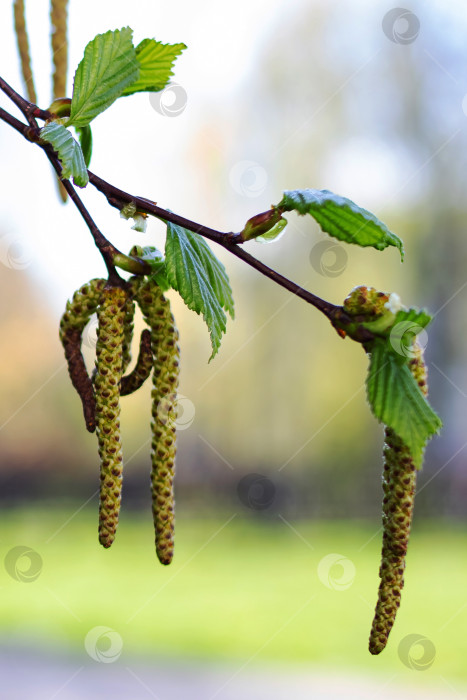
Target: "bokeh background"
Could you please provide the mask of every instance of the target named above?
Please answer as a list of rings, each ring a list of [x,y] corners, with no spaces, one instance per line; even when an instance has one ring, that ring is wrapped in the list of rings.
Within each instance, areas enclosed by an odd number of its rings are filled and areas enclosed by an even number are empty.
[[[321,297],[338,304],[357,283],[398,292],[406,305],[426,306],[435,317],[426,337],[431,401],[446,423],[441,435],[430,443],[419,479],[403,602],[387,648],[378,658],[369,657],[367,641],[379,581],[382,428],[375,423],[365,400],[366,358],[358,345],[340,339],[319,313],[213,245],[230,274],[237,309],[218,356],[209,364],[209,337],[203,322],[170,293],[181,336],[182,366],[177,477],[177,537],[175,562],[166,570],[155,560],[148,480],[150,439],[150,387],[124,399],[122,413],[125,477],[119,535],[111,550],[103,551],[97,543],[98,462],[95,436],[85,433],[79,401],[70,386],[57,329],[66,301],[80,284],[104,273],[103,263],[75,209],[59,205],[52,174],[43,154],[0,123],[0,503],[0,666],[4,698],[248,698],[318,698],[455,698],[467,696],[467,623],[466,316],[467,16],[462,2],[412,2],[404,9],[379,1],[240,0],[236,3],[70,0],[70,84],[86,43],[99,31],[131,25],[137,42],[147,36],[189,46],[176,63],[174,82],[181,87],[158,98],[139,95],[120,100],[95,121],[92,170],[121,188],[152,199],[186,217],[224,231],[239,231],[248,218],[280,200],[284,188],[330,188],[371,210],[405,241],[406,261],[402,265],[396,250],[357,249],[326,238],[312,220],[291,215],[286,233],[275,244],[248,243],[248,251]],[[123,251],[135,244],[164,246],[164,226],[151,220],[146,234],[138,234],[89,186],[82,195],[102,231]],[[39,104],[45,108],[51,101],[48,1],[34,0],[27,8]],[[1,75],[21,91],[10,1],[0,7]],[[85,332],[85,352],[91,368],[95,339],[95,322]],[[15,110],[2,95],[1,107]]]

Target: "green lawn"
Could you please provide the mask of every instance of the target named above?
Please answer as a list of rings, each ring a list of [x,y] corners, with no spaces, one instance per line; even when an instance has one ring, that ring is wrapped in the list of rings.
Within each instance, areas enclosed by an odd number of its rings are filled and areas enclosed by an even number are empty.
[[[5,512],[0,519],[0,554],[3,561],[10,548],[24,544],[36,550],[43,559],[42,573],[33,583],[16,582],[2,567],[0,606],[0,638],[83,650],[83,640],[90,629],[101,624],[116,630],[123,639],[124,652],[228,660],[240,664],[274,661],[300,663],[312,668],[352,669],[366,673],[396,674],[401,681],[436,683],[441,678],[456,681],[467,678],[467,532],[438,523],[416,523],[410,547],[402,606],[387,649],[378,658],[369,656],[367,642],[378,583],[380,536],[369,523],[296,521],[289,525],[279,519],[271,524],[253,522],[240,513],[225,513],[223,518],[177,522],[176,558],[170,568],[159,565],[154,555],[151,523],[123,514],[114,546],[106,552],[96,542],[96,512],[82,511],[64,526],[75,510],[71,505],[68,510]],[[405,667],[397,656],[400,639],[413,632],[427,636],[437,648],[434,664],[421,674]],[[318,562],[335,552],[352,561],[356,576],[350,563],[344,569],[338,564],[318,576]],[[344,575],[348,577],[342,590],[329,588]],[[23,569],[28,562],[25,558],[17,563]],[[422,649],[413,649],[414,659]]]

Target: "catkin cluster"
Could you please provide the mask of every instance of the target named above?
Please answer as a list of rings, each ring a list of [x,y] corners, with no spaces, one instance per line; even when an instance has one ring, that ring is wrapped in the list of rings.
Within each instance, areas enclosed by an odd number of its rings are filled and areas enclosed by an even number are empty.
[[[95,279],[82,286],[68,303],[60,324],[60,338],[64,348],[71,380],[81,399],[87,430],[97,433],[100,465],[99,540],[105,548],[110,547],[115,537],[119,516],[123,471],[123,459],[120,432],[120,397],[136,392],[153,371],[152,410],[152,459],[151,482],[153,517],[155,529],[156,553],[162,564],[169,564],[173,557],[174,525],[174,498],[173,485],[176,445],[176,407],[179,370],[178,332],[167,300],[154,280],[132,277],[128,282],[115,286],[102,279]],[[92,377],[88,375],[81,349],[84,328],[94,313],[97,313],[98,325],[96,352],[96,364]],[[131,345],[134,327],[135,299],[149,328],[142,331],[138,358],[135,367],[129,374],[125,373],[131,361]]]

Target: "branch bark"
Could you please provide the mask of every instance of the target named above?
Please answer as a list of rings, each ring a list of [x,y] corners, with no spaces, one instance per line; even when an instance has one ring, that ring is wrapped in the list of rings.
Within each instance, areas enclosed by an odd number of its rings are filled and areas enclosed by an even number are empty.
[[[129,203],[133,203],[138,211],[155,217],[165,222],[170,222],[202,236],[218,244],[259,272],[290,292],[313,306],[324,314],[342,336],[342,328],[346,322],[346,316],[341,307],[327,302],[269,267],[243,249],[240,245],[244,242],[240,233],[222,232],[192,221],[158,206],[156,202],[140,196],[135,196],[116,187],[88,170],[89,182],[105,196],[110,205],[120,210]],[[19,108],[28,120],[29,128],[4,110],[0,110],[0,118],[30,140],[38,140],[39,129],[35,118],[47,120],[51,117],[50,112],[42,110],[23,98],[0,77],[0,88]],[[118,278],[113,261],[115,255],[123,255],[105,237],[98,228],[70,181],[62,179],[64,187],[86,223],[111,275]],[[48,145],[39,143],[59,177],[61,176],[61,164],[53,149]],[[135,274],[149,274],[150,270],[142,260],[141,265]]]

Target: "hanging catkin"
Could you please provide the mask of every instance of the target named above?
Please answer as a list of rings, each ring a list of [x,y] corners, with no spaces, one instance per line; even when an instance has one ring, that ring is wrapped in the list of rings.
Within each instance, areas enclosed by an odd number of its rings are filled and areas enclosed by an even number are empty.
[[[151,346],[151,332],[146,328],[141,334],[139,354],[135,368],[129,375],[122,377],[120,395],[123,396],[131,394],[138,390],[143,384],[149,376],[153,368],[153,358]]]
[[[52,28],[51,39],[54,70],[53,77],[53,99],[67,96],[67,80],[68,58],[67,25],[67,18],[68,0],[51,0],[51,20]]]
[[[52,79],[52,100],[66,96],[67,90],[68,54],[67,25],[67,20],[68,0],[51,0],[51,7],[50,11],[52,28],[51,37],[53,64],[54,69]],[[57,178],[58,193],[63,203],[67,202],[67,192],[62,182]]]
[[[24,0],[15,0],[13,5],[14,17],[14,23],[17,40],[17,44],[20,60],[21,70],[23,78],[29,101],[36,105],[37,100],[32,71],[27,30],[25,18],[25,11]]]
[[[149,280],[138,286],[136,298],[145,319],[151,330],[152,351],[154,359],[152,402],[152,467],[151,476],[153,515],[155,530],[156,553],[161,563],[167,565],[172,561],[174,541],[174,497],[173,484],[175,465],[176,441],[176,406],[179,375],[179,358],[178,333],[170,308],[170,304],[155,281]]]
[[[95,313],[98,307],[102,292],[106,282],[104,279],[93,279],[75,292],[72,299],[67,302],[66,309],[61,319],[59,333],[67,361],[70,378],[82,401],[85,420],[88,431],[95,432],[95,402],[93,385],[88,375],[81,350],[82,333],[91,316]]]
[[[106,548],[110,547],[115,537],[118,522],[121,496],[123,460],[120,433],[120,384],[122,376],[122,354],[124,335],[125,306],[128,292],[119,287],[110,287],[106,286],[102,292],[101,303],[98,310],[98,333],[96,349],[96,366],[97,370],[94,381],[96,402],[96,422],[100,461],[99,542]]]
[[[379,654],[385,647],[399,607],[404,580],[405,561],[410,533],[414,502],[416,478],[416,468],[408,448],[394,430],[386,428],[385,433],[383,484],[383,540],[380,573],[380,583],[376,608],[369,641],[369,649],[372,654]],[[411,348],[413,355],[409,363],[409,367],[422,392],[426,396],[428,392],[426,367],[423,358],[423,351],[416,339]]]
[[[131,345],[133,336],[134,326],[135,303],[131,294],[128,294],[125,302],[124,313],[125,311],[124,322],[124,330],[122,352],[122,375],[126,371],[131,361]]]

